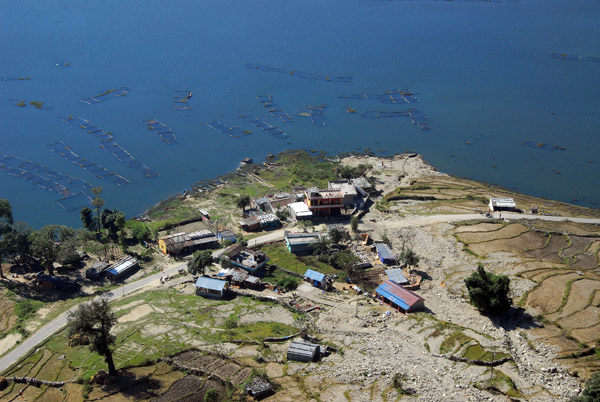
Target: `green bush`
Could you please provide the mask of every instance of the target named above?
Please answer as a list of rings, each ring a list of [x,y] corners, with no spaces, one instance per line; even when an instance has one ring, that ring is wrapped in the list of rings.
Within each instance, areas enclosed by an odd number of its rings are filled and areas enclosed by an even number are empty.
[[[572,402],[595,402],[600,401],[600,372],[595,372],[586,383],[585,389],[583,391],[580,396],[573,399]]]
[[[507,311],[510,307],[512,302],[508,296],[509,291],[510,279],[504,275],[498,275],[486,272],[482,264],[478,264],[477,271],[473,272],[465,281],[469,294],[470,302],[480,310],[486,313],[495,314],[499,314]]]

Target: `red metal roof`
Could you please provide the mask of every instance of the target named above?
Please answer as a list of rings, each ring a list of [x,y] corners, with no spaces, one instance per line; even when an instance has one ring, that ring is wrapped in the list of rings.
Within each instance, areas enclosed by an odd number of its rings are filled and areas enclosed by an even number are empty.
[[[408,305],[412,307],[417,302],[424,299],[415,293],[390,280],[388,280],[382,285],[386,291],[396,296],[402,300]]]

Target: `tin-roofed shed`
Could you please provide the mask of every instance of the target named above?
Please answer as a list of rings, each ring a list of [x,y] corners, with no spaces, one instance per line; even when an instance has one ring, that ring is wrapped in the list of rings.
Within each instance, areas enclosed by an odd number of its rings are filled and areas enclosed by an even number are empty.
[[[326,276],[323,274],[319,272],[309,269],[308,268],[306,272],[304,275],[304,279],[308,282],[319,288],[325,289],[327,286]]]
[[[403,285],[411,283],[409,281],[404,274],[404,273],[401,268],[392,268],[394,269],[389,269],[385,271],[388,277],[388,279],[398,284]]]
[[[222,298],[225,294],[229,286],[229,282],[211,278],[207,277],[201,277],[197,279],[195,286],[196,288],[196,294],[201,296],[208,297]]]
[[[395,262],[395,258],[391,250],[386,243],[376,243],[375,245],[377,253],[377,255],[380,261],[384,264],[394,264]]]
[[[287,359],[292,360],[306,362],[311,362],[316,360],[319,356],[319,352],[320,348],[319,345],[297,341],[293,341],[290,345],[287,352]]]
[[[114,280],[118,279],[133,271],[135,269],[139,267],[139,262],[136,258],[129,256],[123,258],[111,266],[107,268],[106,275],[108,279]]]
[[[388,280],[376,288],[375,292],[378,298],[382,300],[385,303],[398,310],[404,312],[410,312],[424,307],[424,299],[418,295],[404,288],[400,285],[392,281]]]

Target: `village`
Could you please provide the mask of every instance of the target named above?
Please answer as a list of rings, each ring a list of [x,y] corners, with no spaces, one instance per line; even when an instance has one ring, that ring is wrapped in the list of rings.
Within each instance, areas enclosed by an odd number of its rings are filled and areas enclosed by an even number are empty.
[[[83,268],[85,285],[147,282],[146,287],[121,298],[117,289],[110,296],[120,312],[118,338],[133,330],[149,333],[133,344],[124,337],[118,350],[148,349],[162,364],[225,384],[242,385],[248,398],[276,401],[301,400],[363,401],[409,398],[435,401],[441,392],[450,400],[504,400],[508,396],[519,399],[566,400],[580,391],[573,372],[553,361],[561,349],[548,343],[548,334],[526,336],[523,328],[539,328],[531,316],[514,312],[517,328],[512,329],[479,313],[466,300],[463,279],[476,269],[463,236],[508,228],[520,219],[537,219],[547,210],[560,211],[566,207],[496,189],[485,198],[466,195],[458,206],[456,200],[413,193],[432,191],[418,181],[447,179],[413,154],[403,154],[392,159],[354,157],[345,162],[361,174],[353,178],[332,177],[316,186],[309,182],[286,191],[273,191],[260,167],[240,170],[238,177],[258,183],[265,189],[253,198],[243,194],[230,200],[229,215],[221,213],[218,202],[199,203],[197,219],[160,230],[155,241],[148,241],[144,247],[155,252],[156,268],[147,271],[141,258],[112,251],[99,259],[87,259]],[[195,311],[232,309],[235,313],[211,324],[211,331],[197,339],[171,323],[151,324],[144,321],[167,309],[178,312],[173,317],[176,321]],[[68,277],[41,275],[27,277],[48,291],[67,291],[80,285]],[[158,349],[147,342],[163,335],[148,329],[153,326],[177,333],[177,349],[166,345]],[[199,357],[217,356],[229,365],[237,365],[236,374],[222,375],[220,365],[208,370]],[[536,288],[517,277],[510,286],[513,298],[520,298]],[[239,329],[252,323],[254,316],[257,324],[271,328],[266,336],[255,338],[250,328],[243,338]],[[178,381],[189,381],[189,375],[174,381],[157,400],[176,400],[172,394]],[[164,297],[181,298],[181,308],[153,302]],[[504,267],[504,257],[489,256],[485,265]],[[394,361],[394,355],[386,352],[387,346],[403,354],[404,365]],[[414,213],[427,203],[438,215]],[[259,375],[249,375],[243,364],[262,368]],[[190,268],[199,255],[210,256],[206,263]],[[206,394],[208,387],[198,382],[196,396]],[[259,310],[240,314],[248,303]],[[551,378],[559,373],[563,382],[552,383]],[[414,192],[406,196],[399,193],[398,187]],[[123,357],[123,362],[137,361],[138,357]],[[213,339],[219,332],[232,338]],[[309,380],[318,391],[305,389]],[[201,320],[192,325],[205,328]],[[93,380],[95,372],[84,370]]]

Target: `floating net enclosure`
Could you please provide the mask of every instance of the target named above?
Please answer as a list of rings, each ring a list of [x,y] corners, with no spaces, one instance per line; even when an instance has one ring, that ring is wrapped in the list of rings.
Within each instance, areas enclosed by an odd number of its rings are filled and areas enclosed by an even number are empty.
[[[529,141],[525,141],[521,143],[521,145],[538,149],[547,150],[566,150],[566,148],[562,146],[555,144],[550,144],[542,142]]]
[[[161,137],[162,141],[170,145],[177,144],[178,142],[174,133],[170,128],[163,123],[155,119],[149,120],[144,120],[147,125],[147,129],[153,131]]]
[[[179,110],[191,110],[193,106],[189,106],[188,104],[193,95],[192,91],[186,90],[176,90],[175,92],[176,94],[173,100],[173,105],[174,109]]]
[[[287,133],[277,127],[265,122],[261,120],[256,117],[248,115],[240,115],[238,118],[243,120],[249,124],[259,128],[259,129],[280,139],[288,138],[289,137]]]
[[[567,53],[553,52],[551,55],[551,57],[563,60],[584,61],[596,62],[600,62],[600,57],[588,56],[583,56],[568,54]]]
[[[22,169],[22,170],[32,172],[58,181],[68,185],[77,187],[84,190],[93,188],[92,184],[79,178],[69,175],[57,172],[48,167],[16,156],[0,155],[0,162],[10,167]]]
[[[130,183],[130,181],[119,175],[106,169],[98,164],[80,156],[74,153],[64,142],[60,141],[46,146],[53,152],[72,163],[94,174],[99,178],[119,186]]]
[[[70,115],[69,116],[60,118],[62,121],[69,124],[75,125],[93,135],[101,140],[101,148],[109,152],[122,163],[129,167],[137,170],[144,174],[148,178],[154,178],[159,176],[159,174],[153,171],[136,159],[126,150],[114,141],[112,134],[101,129],[87,120]]]
[[[87,104],[95,104],[118,97],[124,97],[134,89],[124,86],[123,87],[112,89],[107,90],[101,93],[88,98],[81,99],[81,101]]]
[[[236,126],[229,126],[219,121],[213,119],[211,122],[205,123],[207,126],[223,134],[227,134],[233,138],[240,138],[240,137],[252,134],[252,131],[244,130]]]
[[[310,117],[311,121],[313,125],[322,127],[326,125],[324,120],[323,111],[328,105],[323,104],[316,106],[306,105],[304,109],[297,110],[296,116],[305,117]]]
[[[322,81],[335,82],[344,82],[353,83],[353,77],[333,76],[322,74],[308,72],[304,72],[283,68],[260,65],[252,63],[248,63],[244,65],[250,69],[265,72],[270,72],[283,73],[295,77]]]
[[[278,104],[274,102],[274,97],[271,95],[261,95],[256,97],[261,104],[267,109],[271,116],[280,118],[284,123],[293,122],[294,120],[291,115],[281,109],[281,108]]]
[[[396,104],[408,104],[417,103],[421,101],[416,97],[417,94],[411,91],[397,90],[386,90],[381,94],[351,94],[339,96],[339,98],[345,99],[358,100],[375,100],[379,101],[383,103]]]
[[[33,78],[29,75],[25,77],[16,76],[4,77],[0,77],[0,81],[25,81],[30,80]]]
[[[361,113],[361,117],[371,119],[395,118],[400,117],[409,117],[413,125],[415,125],[422,131],[429,131],[430,128],[428,120],[428,116],[423,112],[415,108],[411,108],[413,109],[398,111],[369,111]]]
[[[88,206],[92,206],[92,199],[86,194],[82,192],[72,194],[55,201],[61,206],[68,211],[79,210],[84,207]]]

